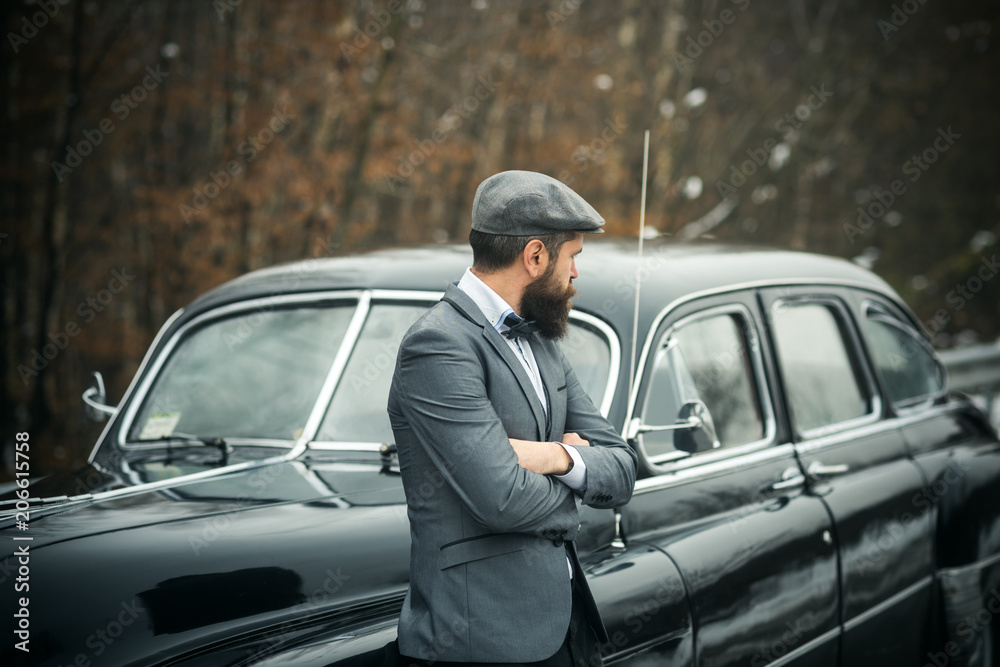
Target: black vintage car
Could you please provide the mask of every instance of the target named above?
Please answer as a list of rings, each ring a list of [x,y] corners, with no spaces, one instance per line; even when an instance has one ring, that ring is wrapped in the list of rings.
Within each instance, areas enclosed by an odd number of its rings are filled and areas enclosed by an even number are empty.
[[[947,392],[945,373],[912,314],[885,282],[850,262],[796,252],[650,242],[639,266],[633,242],[586,240],[570,334],[561,344],[594,401],[639,452],[641,470],[632,501],[617,511],[581,508],[580,553],[609,632],[607,665],[935,665],[1000,665],[1000,442],[981,412],[964,396]],[[18,505],[17,488],[1,499],[0,584],[4,621],[3,665],[377,665],[391,640],[408,580],[408,525],[385,406],[398,343],[406,329],[472,261],[467,246],[439,246],[304,262],[257,271],[215,289],[169,318],[116,409],[106,407],[100,381],[85,396],[91,409],[112,415],[85,469],[36,481]]]

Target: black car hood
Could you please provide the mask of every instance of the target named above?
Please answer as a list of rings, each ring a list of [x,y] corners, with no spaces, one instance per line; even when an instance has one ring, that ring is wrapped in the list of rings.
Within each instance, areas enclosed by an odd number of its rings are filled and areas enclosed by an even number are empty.
[[[298,462],[285,462],[186,484],[181,477],[174,486],[47,509],[30,520],[27,531],[7,528],[9,535],[31,540],[1,540],[0,578],[5,579],[2,596],[15,608],[16,597],[30,597],[30,661],[8,641],[0,651],[2,664],[69,665],[80,656],[104,664],[156,664],[156,656],[183,653],[186,644],[205,646],[207,630],[221,642],[270,627],[290,636],[307,623],[322,619],[327,629],[373,613],[395,613],[408,583],[408,525],[399,478],[380,476],[378,467],[359,465],[317,470]],[[15,589],[21,560],[26,560],[30,575]],[[86,596],[73,594],[86,581]],[[352,489],[341,494],[330,482]]]

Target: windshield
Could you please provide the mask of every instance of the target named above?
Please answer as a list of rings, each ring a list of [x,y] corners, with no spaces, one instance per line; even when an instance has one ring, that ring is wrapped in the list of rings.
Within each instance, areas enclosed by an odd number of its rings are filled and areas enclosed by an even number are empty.
[[[417,305],[397,303],[381,303],[372,306],[315,439],[319,442],[347,442],[392,443],[394,439],[386,409],[399,344],[408,329],[432,304]],[[603,399],[610,369],[610,353],[607,339],[579,322],[572,321],[568,333],[559,343],[572,365],[582,385],[597,406]]]
[[[129,432],[128,441],[154,440],[178,434],[232,438],[292,440],[300,436],[319,394],[355,309],[355,303],[336,306],[263,310],[259,309],[212,321],[195,329],[181,340],[160,372]]]

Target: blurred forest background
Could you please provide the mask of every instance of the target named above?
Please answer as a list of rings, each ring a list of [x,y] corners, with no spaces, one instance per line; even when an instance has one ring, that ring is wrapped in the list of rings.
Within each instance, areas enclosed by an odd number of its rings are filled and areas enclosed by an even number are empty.
[[[644,129],[652,130],[647,225],[663,235],[802,249],[851,258],[885,277],[914,308],[940,348],[996,339],[1000,333],[1000,280],[992,280],[1000,230],[1000,111],[997,92],[1000,3],[987,0],[661,0],[384,0],[264,2],[245,0],[40,0],[0,3],[1,49],[0,290],[3,294],[0,405],[6,468],[17,430],[33,434],[33,473],[69,468],[84,462],[102,426],[85,420],[80,397],[92,370],[104,372],[110,402],[118,402],[157,330],[175,310],[226,279],[275,263],[390,246],[467,240],[472,195],[483,177],[514,167],[545,172],[573,186],[606,217],[611,235],[637,235]]]

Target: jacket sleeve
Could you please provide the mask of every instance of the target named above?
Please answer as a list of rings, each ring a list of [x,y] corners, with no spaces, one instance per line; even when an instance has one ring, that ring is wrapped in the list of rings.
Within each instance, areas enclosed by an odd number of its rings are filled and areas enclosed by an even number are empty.
[[[432,327],[411,329],[400,346],[391,391],[396,396],[389,405],[394,431],[399,425],[413,430],[409,446],[417,446],[477,521],[492,532],[520,532],[544,535],[577,530],[578,516],[572,492],[557,480],[521,468],[501,422],[487,395],[483,365],[472,346],[454,333]],[[394,404],[401,415],[394,417],[392,411]]]
[[[580,447],[576,449],[586,465],[586,487],[582,499],[584,504],[597,508],[612,508],[626,504],[630,499],[634,488],[637,466],[637,454],[622,438],[608,420],[603,417],[583,388],[568,361],[560,350],[560,357],[567,383],[567,408],[565,432],[576,432],[590,443],[590,447]]]

